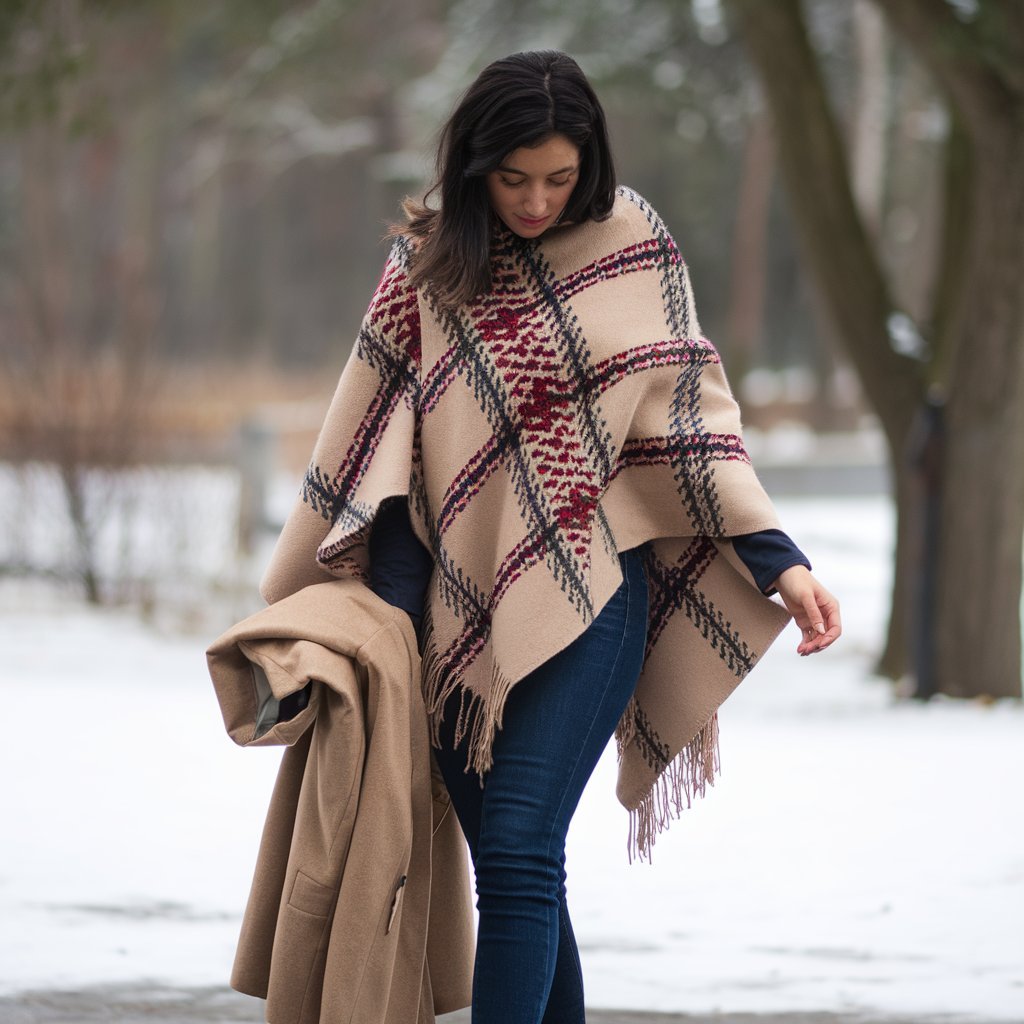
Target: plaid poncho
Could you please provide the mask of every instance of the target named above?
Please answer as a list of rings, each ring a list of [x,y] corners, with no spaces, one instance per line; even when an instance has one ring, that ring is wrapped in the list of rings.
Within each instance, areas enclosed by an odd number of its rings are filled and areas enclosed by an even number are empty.
[[[620,757],[618,798],[630,812],[629,849],[647,855],[654,838],[718,769],[716,711],[789,619],[784,609],[761,594],[726,538],[779,526],[742,444],[738,411],[714,348],[699,332],[686,265],[661,219],[638,194],[620,187],[610,219],[560,227],[533,241],[497,229],[492,248],[492,290],[469,305],[445,312],[408,282],[411,243],[400,238],[392,250],[325,421],[297,502],[279,540],[261,590],[270,601],[328,574],[368,577],[367,539],[377,510],[386,498],[407,495],[414,529],[435,559],[425,612],[422,686],[435,737],[442,705],[456,687],[463,693],[458,735],[469,734],[471,764],[483,774],[490,766],[492,743],[510,688],[584,631],[622,581],[618,552],[643,544],[649,589],[647,644],[643,671],[616,733]]]

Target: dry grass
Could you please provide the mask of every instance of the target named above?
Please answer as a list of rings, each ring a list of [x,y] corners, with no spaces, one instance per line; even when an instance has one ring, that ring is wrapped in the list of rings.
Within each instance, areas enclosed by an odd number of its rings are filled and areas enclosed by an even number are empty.
[[[57,392],[39,396],[11,376],[0,377],[0,458],[18,461],[52,457],[52,451],[72,434],[84,462],[223,461],[234,458],[239,430],[248,420],[266,424],[278,438],[278,460],[287,467],[305,466],[341,370],[330,369],[295,372],[259,364],[208,363],[188,366],[168,364],[150,369],[147,394],[126,405],[121,397],[117,376],[93,365],[66,374]],[[115,406],[122,408],[120,414],[111,413]]]

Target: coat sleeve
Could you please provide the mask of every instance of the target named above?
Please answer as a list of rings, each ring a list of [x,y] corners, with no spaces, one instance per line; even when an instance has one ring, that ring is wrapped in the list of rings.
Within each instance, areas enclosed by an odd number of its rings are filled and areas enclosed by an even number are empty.
[[[297,500],[277,542],[259,591],[271,603],[305,586],[335,577],[354,577],[368,582],[368,539],[377,511],[386,498],[409,495],[418,466],[416,415],[419,387],[420,337],[417,293],[408,280],[409,243],[400,238],[392,249],[331,402]]]

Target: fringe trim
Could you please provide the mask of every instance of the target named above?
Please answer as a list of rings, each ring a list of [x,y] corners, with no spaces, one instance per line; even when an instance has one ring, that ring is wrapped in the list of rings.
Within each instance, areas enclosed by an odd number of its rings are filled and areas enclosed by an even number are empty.
[[[504,706],[515,681],[493,666],[488,692],[481,694],[466,687],[459,678],[450,676],[435,640],[431,611],[428,603],[422,622],[421,684],[432,746],[440,747],[440,730],[447,701],[457,690],[461,690],[454,740],[456,747],[468,736],[467,771],[471,768],[482,777],[491,767],[494,736],[502,726]],[[655,838],[698,797],[702,797],[721,769],[717,710],[689,742],[654,779],[649,790],[629,815],[627,850],[630,863],[636,858],[650,862]],[[632,697],[619,720],[615,733],[619,762],[636,736],[636,698]]]
[[[635,857],[652,861],[652,848],[658,834],[667,829],[673,818],[678,818],[684,809],[691,807],[693,797],[704,796],[707,784],[714,784],[714,775],[720,773],[720,758],[717,710],[695,736],[655,779],[649,791],[629,814],[629,829],[627,848],[630,864]],[[620,722],[621,735],[629,738],[620,741],[619,752],[620,760],[626,745],[635,734],[635,727],[631,729]],[[619,741],[620,730],[615,734]]]
[[[451,677],[435,641],[431,610],[428,603],[422,621],[423,651],[421,657],[421,686],[428,719],[430,742],[435,748],[440,746],[440,728],[448,700],[457,690],[461,691],[454,740],[457,747],[468,735],[467,771],[471,768],[482,777],[493,765],[493,743],[496,732],[502,727],[504,707],[509,693],[516,681],[501,671],[497,664],[492,667],[490,685],[486,693],[478,693],[465,686],[461,679]]]

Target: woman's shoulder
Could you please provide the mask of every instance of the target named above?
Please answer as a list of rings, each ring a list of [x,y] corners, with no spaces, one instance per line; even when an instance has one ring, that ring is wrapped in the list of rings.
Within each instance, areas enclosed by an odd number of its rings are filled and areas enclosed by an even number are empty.
[[[391,236],[391,244],[386,258],[381,276],[381,282],[389,282],[392,288],[408,289],[413,287],[410,280],[410,272],[413,259],[420,243],[419,239],[414,236],[403,233],[398,233]]]
[[[591,220],[574,226],[581,235],[592,237],[595,241],[607,235],[621,236],[624,232],[638,242],[668,235],[668,231],[662,219],[649,201],[629,185],[619,185],[616,189],[612,208],[606,217],[600,220]]]
[[[621,184],[616,187],[614,205],[613,210],[621,213],[626,216],[642,216],[648,223],[661,220],[652,203],[637,190],[626,184]]]
[[[420,237],[404,231],[391,233],[390,238],[391,243],[386,262],[387,266],[407,273],[412,259],[422,241]]]
[[[664,221],[646,198],[628,185],[618,185],[611,216],[620,218],[624,224],[631,226],[643,239],[659,239],[670,238],[670,234]]]
[[[564,236],[564,248],[573,250],[578,258],[586,257],[596,259],[610,255],[630,246],[653,243],[675,249],[675,244],[664,222],[647,199],[627,185],[619,185],[616,190],[612,208],[605,218],[568,226]]]
[[[415,249],[413,240],[404,234],[397,234],[392,237],[389,251],[375,289],[371,297],[365,318],[366,323],[392,318],[396,310],[414,304],[416,297],[415,287],[410,279],[410,262]]]

